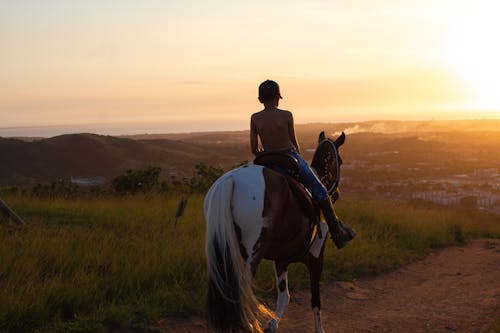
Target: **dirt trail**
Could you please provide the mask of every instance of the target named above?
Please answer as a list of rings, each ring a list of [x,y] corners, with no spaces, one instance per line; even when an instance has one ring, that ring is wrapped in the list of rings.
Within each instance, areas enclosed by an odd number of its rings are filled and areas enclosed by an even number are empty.
[[[322,315],[325,332],[349,333],[356,332],[490,332],[495,319],[500,315],[500,240],[483,240],[473,240],[464,247],[452,247],[432,253],[422,260],[380,276],[360,279],[353,282],[333,282],[322,286]],[[313,316],[309,306],[309,292],[305,290],[292,294],[292,300],[283,317],[278,332],[314,332]],[[160,325],[169,332],[207,332],[203,320],[199,318],[167,320]]]

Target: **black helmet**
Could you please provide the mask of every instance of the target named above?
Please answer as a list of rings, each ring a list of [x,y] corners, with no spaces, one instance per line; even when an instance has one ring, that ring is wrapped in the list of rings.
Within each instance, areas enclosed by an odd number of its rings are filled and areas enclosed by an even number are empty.
[[[279,96],[279,98],[282,98],[279,86],[277,82],[270,80],[266,80],[259,85],[259,96],[258,98],[261,103],[271,100],[277,96]]]

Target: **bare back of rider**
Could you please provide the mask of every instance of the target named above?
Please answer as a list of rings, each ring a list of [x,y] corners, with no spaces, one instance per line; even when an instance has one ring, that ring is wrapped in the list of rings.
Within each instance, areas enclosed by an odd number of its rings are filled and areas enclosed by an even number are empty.
[[[299,153],[299,149],[295,134],[293,116],[291,112],[279,109],[275,106],[270,105],[266,105],[265,109],[252,115],[251,119],[250,134],[250,141],[252,153],[256,155],[263,151],[267,152],[278,151],[285,151],[295,148]],[[260,138],[262,149],[259,146],[258,139]]]

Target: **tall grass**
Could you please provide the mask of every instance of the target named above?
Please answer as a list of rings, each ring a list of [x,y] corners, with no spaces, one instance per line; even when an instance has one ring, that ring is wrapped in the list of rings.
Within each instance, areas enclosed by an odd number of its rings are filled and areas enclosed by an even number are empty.
[[[54,322],[62,323],[82,320],[104,326],[124,324],[139,325],[148,320],[173,312],[193,311],[199,309],[204,295],[204,225],[201,209],[201,196],[190,198],[184,217],[175,226],[174,217],[178,198],[154,196],[148,197],[135,196],[126,198],[107,198],[103,200],[65,200],[11,199],[12,205],[30,224],[24,229],[4,226],[0,227],[0,331],[24,331]],[[60,325],[63,332],[69,328]],[[90,327],[89,331],[95,330],[100,327]]]
[[[108,197],[96,199],[50,200],[13,196],[3,198],[28,221],[28,227],[20,228],[4,220],[0,225],[0,332],[95,332],[118,326],[145,327],[165,315],[175,313],[201,313],[204,302],[206,275],[204,249],[204,221],[201,208],[203,195],[190,196],[183,218],[175,225],[174,216],[180,197],[153,195],[152,196]],[[422,256],[433,248],[462,243],[469,237],[483,236],[500,237],[500,222],[496,216],[473,215],[448,210],[416,207],[391,202],[363,201],[350,198],[341,201],[338,206],[339,215],[359,232],[356,240],[342,251],[335,250],[330,240],[325,252],[325,264],[323,280],[336,279],[350,279],[365,274],[375,274],[398,266]],[[257,288],[262,296],[273,288],[271,263],[266,262],[261,267],[257,276]],[[291,265],[290,270],[291,288],[305,287],[308,280],[307,270],[300,265]]]

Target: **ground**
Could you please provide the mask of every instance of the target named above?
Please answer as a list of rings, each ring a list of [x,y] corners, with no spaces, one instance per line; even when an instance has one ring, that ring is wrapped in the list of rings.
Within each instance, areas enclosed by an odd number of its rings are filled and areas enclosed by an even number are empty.
[[[448,248],[435,251],[422,260],[410,264],[394,271],[375,277],[368,277],[349,282],[332,282],[322,286],[322,315],[325,332],[351,333],[382,332],[494,332],[495,320],[500,320],[500,240],[472,240],[465,246]],[[313,315],[309,308],[309,291],[305,290],[292,294],[291,303],[286,310],[280,325],[278,332],[314,332]],[[170,318],[161,322],[160,326],[168,332],[208,332],[202,318]]]

